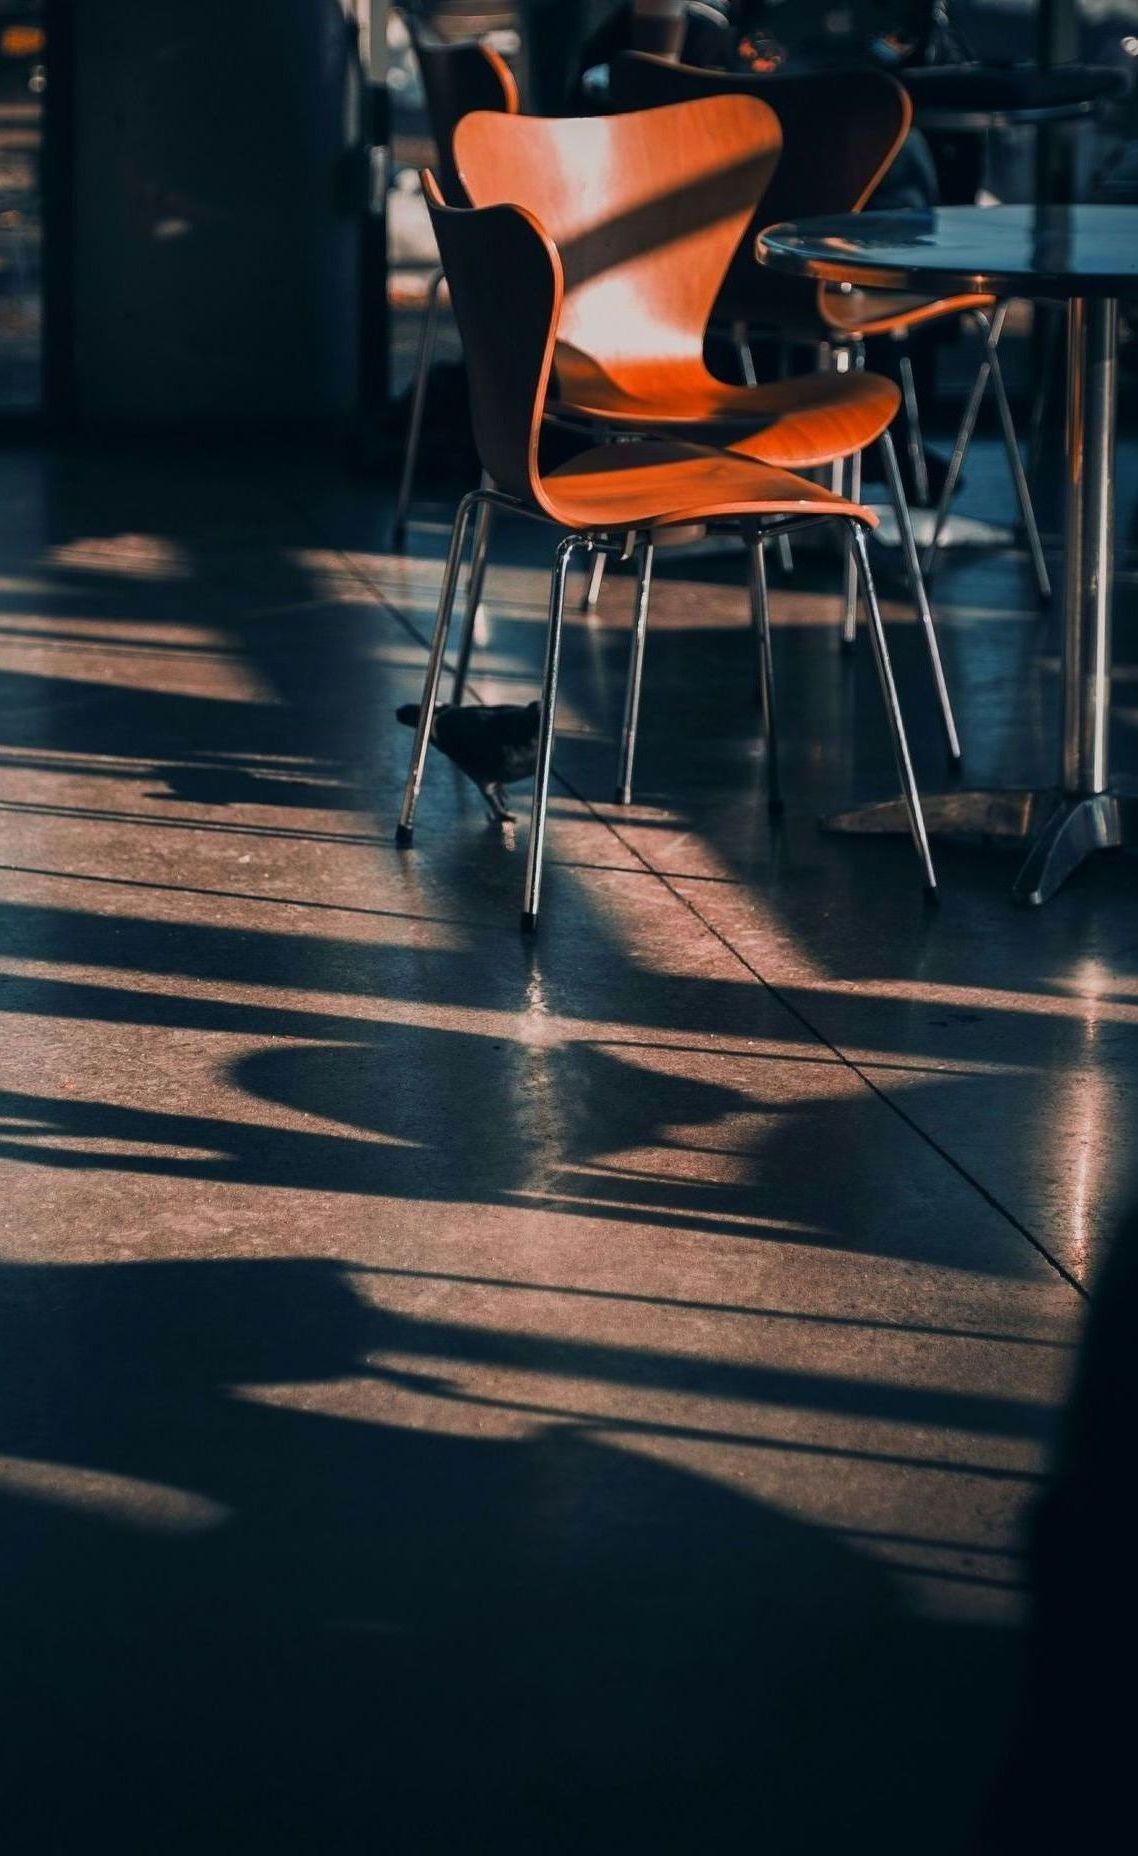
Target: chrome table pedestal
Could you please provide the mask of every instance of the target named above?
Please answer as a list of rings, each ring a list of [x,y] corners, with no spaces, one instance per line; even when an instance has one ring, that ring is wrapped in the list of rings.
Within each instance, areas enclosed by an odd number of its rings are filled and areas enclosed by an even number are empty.
[[[1118,309],[1115,297],[1074,298],[1068,304],[1068,391],[1066,433],[1067,466],[1062,681],[1062,749],[1059,787],[1048,792],[976,790],[934,795],[923,800],[929,835],[967,839],[1018,839],[1031,841],[1028,854],[1013,887],[1013,899],[1032,906],[1044,903],[1091,853],[1138,843],[1138,794],[1111,782],[1109,772],[1110,675],[1116,377]],[[828,829],[857,833],[907,831],[907,818],[900,800],[841,813],[825,821]]]
[[[1133,842],[1134,802],[1111,788],[1109,774],[1110,683],[1114,531],[1114,482],[1118,300],[1107,296],[1090,299],[1072,297],[1068,307],[1067,485],[1066,490],[1061,793],[1057,804],[1032,847],[1013,889],[1017,901],[1042,904],[1091,852]]]
[[[1138,205],[948,207],[920,213],[868,213],[811,219],[764,229],[756,243],[759,260],[794,275],[903,290],[945,289],[1068,301],[1067,499],[1062,661],[1062,750],[1057,789],[1049,793],[954,792],[923,802],[928,829],[943,835],[1018,839],[1028,842],[1028,856],[1013,889],[1018,901],[1044,903],[1091,852],[1128,844],[1138,833],[1138,801],[1109,780],[1108,756],[1118,299],[1138,289]],[[893,803],[843,814],[830,822],[838,829],[864,832],[907,828],[902,806]]]

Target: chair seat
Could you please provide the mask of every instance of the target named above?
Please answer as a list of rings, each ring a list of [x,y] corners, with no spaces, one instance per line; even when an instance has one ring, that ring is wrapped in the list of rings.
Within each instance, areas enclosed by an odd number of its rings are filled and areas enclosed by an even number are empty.
[[[872,512],[800,477],[744,457],[694,446],[647,441],[594,447],[565,462],[540,480],[547,511],[566,527],[583,533],[609,533],[632,529],[650,530],[702,521],[790,516],[854,517],[870,527],[877,524]]]
[[[827,287],[820,292],[820,305],[823,318],[833,332],[853,337],[902,333],[926,323],[975,310],[990,310],[997,300],[994,296],[970,293],[939,297],[932,297],[870,289]]]
[[[637,384],[619,385],[584,356],[565,357],[559,350],[558,367],[561,396],[549,410],[659,433],[681,431],[688,442],[724,445],[766,464],[792,470],[816,468],[866,448],[888,427],[900,404],[900,390],[888,379],[866,372],[819,372],[748,388],[721,383],[702,368],[658,366],[638,393]]]

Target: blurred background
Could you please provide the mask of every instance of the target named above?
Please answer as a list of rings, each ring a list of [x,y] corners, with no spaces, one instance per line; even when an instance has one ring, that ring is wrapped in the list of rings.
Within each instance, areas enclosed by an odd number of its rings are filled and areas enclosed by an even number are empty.
[[[410,353],[433,252],[417,172],[433,158],[407,20],[444,39],[487,35],[517,71],[526,107],[556,114],[604,108],[608,58],[631,42],[632,4],[603,0],[524,0],[519,6],[459,4],[457,0],[277,0],[271,9],[236,8],[227,0],[83,0],[0,0],[0,422],[12,429],[303,431],[349,446],[358,463],[385,468],[399,445]],[[1138,200],[1138,0],[851,0],[840,6],[799,0],[688,0],[678,44],[685,59],[728,69],[774,70],[870,61],[904,72],[970,61],[990,70],[1089,64],[1116,76],[1090,108],[1062,122],[992,121],[982,130],[922,129],[893,177],[907,205],[944,199],[1025,200],[1034,196],[1042,160],[1052,197]],[[1024,308],[1006,337],[1007,371],[1022,396],[1030,377],[1031,312]],[[930,343],[925,393],[959,388],[951,339]]]

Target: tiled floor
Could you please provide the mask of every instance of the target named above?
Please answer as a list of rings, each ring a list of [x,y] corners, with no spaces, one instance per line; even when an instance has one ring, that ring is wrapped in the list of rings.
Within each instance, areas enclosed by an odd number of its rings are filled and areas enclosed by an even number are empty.
[[[653,612],[636,805],[609,806],[631,584],[620,578],[569,632],[544,920],[535,946],[516,933],[524,828],[499,836],[451,767],[431,764],[413,852],[391,842],[410,739],[392,710],[418,693],[445,532],[417,521],[407,558],[384,553],[384,496],[293,455],[202,460],[19,453],[3,459],[0,784],[3,1051],[0,1486],[4,1516],[8,1813],[31,1849],[65,1852],[110,1833],[119,1849],[356,1851],[961,1850],[1004,1739],[1018,1660],[1024,1510],[1039,1486],[1092,1271],[1129,1197],[1129,1096],[1138,1063],[1138,885],[1129,862],[1104,859],[1038,914],[1010,907],[1008,852],[940,850],[943,906],[927,912],[906,844],[822,836],[816,815],[893,783],[865,642],[850,661],[837,648],[830,563],[802,553],[797,584],[774,591],[789,812],[777,833],[767,824],[738,559],[684,557],[662,565]],[[1047,777],[1054,752],[1057,644],[1018,558],[953,560],[936,585],[971,779]],[[543,535],[502,532],[475,681],[481,699],[534,693],[544,629]],[[943,781],[919,639],[884,565],[887,613],[925,784]],[[1134,757],[1134,457],[1119,508],[1118,757]],[[967,489],[972,511],[1011,513],[998,459],[981,447]]]

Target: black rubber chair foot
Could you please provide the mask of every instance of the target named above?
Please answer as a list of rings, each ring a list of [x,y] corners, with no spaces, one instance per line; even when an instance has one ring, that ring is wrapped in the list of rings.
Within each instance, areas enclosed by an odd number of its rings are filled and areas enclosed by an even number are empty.
[[[923,887],[923,897],[925,906],[930,908],[939,907],[941,898],[939,886],[926,884]]]
[[[526,935],[532,935],[536,932],[537,924],[537,913],[523,910],[520,916],[520,924],[521,932]]]
[[[629,806],[632,802],[632,797],[631,788],[618,788],[615,789],[613,803],[618,806]]]
[[[400,848],[412,847],[414,835],[412,827],[401,823],[396,826],[395,839],[396,846]]]

